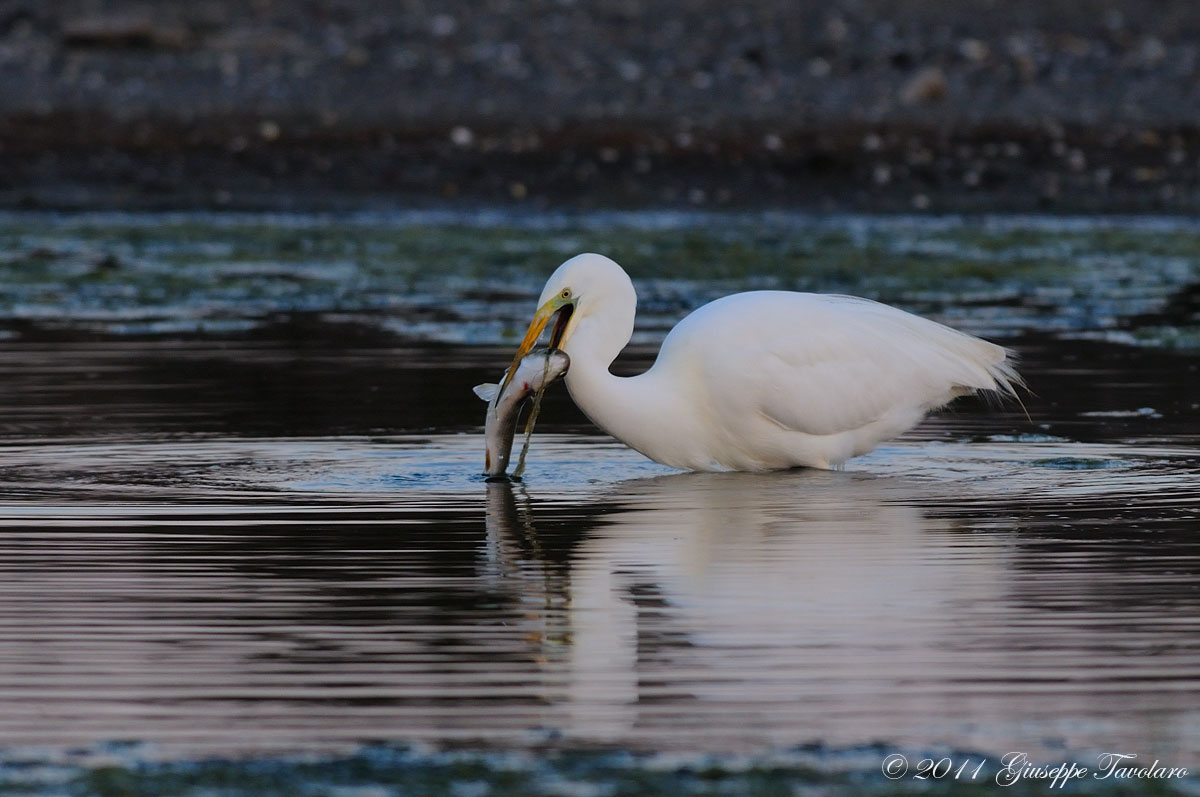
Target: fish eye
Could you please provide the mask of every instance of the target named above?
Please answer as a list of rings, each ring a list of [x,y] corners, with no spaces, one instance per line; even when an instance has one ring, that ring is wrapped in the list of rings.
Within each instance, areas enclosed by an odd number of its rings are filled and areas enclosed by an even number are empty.
[[[570,288],[566,288],[561,291],[560,295],[562,299],[566,300],[571,298],[572,293]]]

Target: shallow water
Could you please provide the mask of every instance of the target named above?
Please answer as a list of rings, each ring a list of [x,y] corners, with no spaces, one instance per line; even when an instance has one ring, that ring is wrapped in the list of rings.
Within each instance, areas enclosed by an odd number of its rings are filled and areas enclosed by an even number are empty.
[[[1100,327],[1075,326],[1063,335],[1034,324],[1010,339],[1036,392],[1023,412],[965,401],[836,473],[682,474],[652,463],[591,429],[559,388],[548,394],[523,485],[487,484],[481,478],[483,406],[468,389],[499,374],[509,349],[441,345],[394,336],[375,314],[297,311],[265,317],[238,334],[171,339],[162,334],[97,338],[93,319],[14,329],[0,351],[4,391],[0,443],[0,783],[35,793],[121,793],[93,780],[106,767],[137,769],[150,760],[185,761],[285,754],[346,755],[354,772],[381,754],[404,777],[447,765],[435,752],[364,752],[363,743],[454,745],[493,751],[608,749],[684,757],[592,761],[585,781],[600,771],[681,772],[714,753],[728,770],[732,755],[785,755],[789,781],[863,793],[888,751],[947,751],[992,759],[1012,749],[1055,760],[1117,749],[1187,767],[1200,755],[1200,435],[1196,425],[1200,356],[1096,340]],[[477,779],[500,791],[503,774],[528,766],[479,754]],[[176,794],[211,783],[190,770],[161,788]],[[1131,305],[1112,316],[1163,326],[1164,312],[1142,315]],[[645,368],[653,348],[636,348],[621,367]]]
[[[567,214],[446,211],[347,215],[44,213],[0,213],[0,337],[92,333],[111,335],[249,334],[283,316],[301,312],[382,329],[411,340],[490,345],[518,342],[545,276],[561,261],[584,250],[606,253],[627,268],[640,292],[636,343],[654,344],[684,313],[704,302],[733,291],[761,288],[850,293],[893,303],[979,334],[1012,338],[1031,329],[1164,348],[1200,349],[1200,221],[1174,218],[940,217],[884,217],[656,212]]]

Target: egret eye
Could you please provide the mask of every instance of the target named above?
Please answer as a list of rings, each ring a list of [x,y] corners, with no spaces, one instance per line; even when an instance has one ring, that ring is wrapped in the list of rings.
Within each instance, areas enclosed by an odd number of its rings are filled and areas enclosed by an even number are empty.
[[[562,299],[566,300],[571,298],[572,293],[569,288],[566,288],[561,291],[560,295]]]

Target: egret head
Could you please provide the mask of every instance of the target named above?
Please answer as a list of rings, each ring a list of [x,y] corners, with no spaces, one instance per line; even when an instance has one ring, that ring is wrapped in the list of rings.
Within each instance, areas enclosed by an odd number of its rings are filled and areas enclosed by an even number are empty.
[[[545,327],[554,319],[550,339],[551,348],[565,348],[581,322],[602,312],[621,315],[620,320],[612,319],[605,327],[617,336],[624,334],[617,351],[627,343],[632,329],[637,297],[631,281],[620,265],[602,255],[587,253],[571,258],[558,267],[548,280],[538,301],[538,308],[513,361],[513,368],[533,348]]]

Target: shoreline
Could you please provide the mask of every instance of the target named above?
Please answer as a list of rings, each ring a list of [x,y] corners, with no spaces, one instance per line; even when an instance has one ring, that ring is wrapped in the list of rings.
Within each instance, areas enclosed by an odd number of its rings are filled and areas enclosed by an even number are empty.
[[[708,0],[668,7],[639,0],[533,0],[516,8],[507,0],[426,3],[185,0],[34,3],[16,0],[0,14],[0,208],[316,210],[382,204],[413,207],[460,202],[579,209],[667,207],[784,208],[815,211],[1129,213],[1192,212],[1200,203],[1200,16],[1187,6],[1107,0],[1102,7],[1070,0],[959,0],[836,0],[813,6],[770,0],[739,6]]]
[[[0,117],[0,209],[130,210],[340,210],[381,205],[423,207],[460,203],[570,210],[665,208],[763,209],[775,207],[816,212],[1187,213],[1200,205],[1200,127],[1111,127],[999,124],[951,127],[857,122],[833,126],[797,127],[748,123],[680,132],[662,124],[615,121],[543,128],[460,124],[415,128],[396,125],[327,125],[312,117],[266,118],[238,115],[187,123],[164,119],[117,120],[106,114],[63,113]]]

